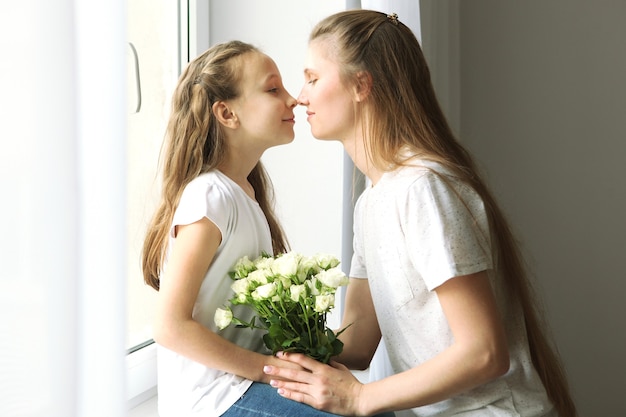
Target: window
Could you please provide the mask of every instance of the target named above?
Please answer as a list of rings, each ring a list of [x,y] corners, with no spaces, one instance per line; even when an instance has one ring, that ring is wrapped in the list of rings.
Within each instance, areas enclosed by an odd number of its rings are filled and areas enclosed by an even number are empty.
[[[156,292],[143,282],[140,259],[145,229],[155,209],[159,194],[158,159],[169,113],[170,100],[182,67],[199,51],[208,48],[208,0],[180,0],[176,2],[154,2],[150,0],[130,0],[128,5],[127,98],[128,105],[127,190],[127,318],[126,339],[128,379],[127,394],[131,407],[154,395],[156,388],[156,355],[151,329],[154,312]]]
[[[142,346],[151,338],[151,323],[154,312],[155,291],[143,283],[140,260],[145,228],[154,210],[158,195],[157,162],[169,109],[169,100],[178,76],[179,60],[178,10],[176,2],[156,2],[149,0],[130,0],[128,4],[128,73],[127,77],[128,95],[127,200],[127,245],[128,249],[127,294],[127,325],[126,346],[130,351]]]
[[[156,352],[152,340],[151,324],[153,319],[156,291],[143,283],[140,258],[145,230],[157,203],[159,180],[157,173],[157,166],[161,144],[169,110],[169,101],[179,73],[180,64],[179,31],[179,2],[154,2],[150,0],[130,0],[128,5],[127,94],[128,111],[127,138],[127,260],[127,309],[125,346],[129,354],[126,359],[127,367],[127,396],[131,408],[156,394]]]

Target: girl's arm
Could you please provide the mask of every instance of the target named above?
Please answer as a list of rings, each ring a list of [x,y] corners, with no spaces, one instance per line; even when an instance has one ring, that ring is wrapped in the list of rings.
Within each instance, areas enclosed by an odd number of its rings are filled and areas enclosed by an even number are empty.
[[[340,329],[347,328],[338,338],[345,344],[342,353],[332,359],[343,364],[349,368],[363,370],[368,368],[377,348],[381,335],[371,296],[368,280],[351,278],[346,293],[344,313]]]
[[[483,384],[507,372],[509,365],[508,349],[504,330],[486,271],[451,279],[435,290],[454,336],[453,344],[433,358],[407,371],[363,385],[348,373],[347,369],[336,363],[326,366],[297,354],[290,354],[282,357],[307,368],[308,372],[278,368],[274,366],[264,368],[267,373],[290,381],[273,381],[272,385],[278,388],[281,395],[336,414],[366,416],[381,412],[408,409],[441,401]]]
[[[177,227],[177,238],[169,257],[167,267],[158,292],[156,318],[154,329],[154,339],[161,345],[208,367],[218,369],[256,381],[269,382],[269,377],[262,372],[263,365],[269,363],[286,365],[286,363],[274,357],[264,355],[244,349],[216,334],[193,319],[192,312],[203,279],[214,257],[221,240],[221,234],[218,228],[206,217],[194,223]]]

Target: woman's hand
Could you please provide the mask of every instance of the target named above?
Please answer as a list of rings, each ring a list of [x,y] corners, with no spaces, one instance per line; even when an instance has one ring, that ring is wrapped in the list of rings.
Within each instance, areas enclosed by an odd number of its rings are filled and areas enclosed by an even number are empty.
[[[440,353],[410,369],[367,384],[361,384],[344,365],[334,362],[328,366],[300,354],[281,354],[279,358],[300,365],[304,370],[294,370],[271,366],[264,367],[264,372],[272,377],[270,382],[282,396],[336,414],[361,416],[396,410],[401,410],[418,407],[447,399],[490,381],[506,373],[509,367],[508,349],[505,333],[487,273],[484,271],[451,279],[435,289],[454,337],[454,342]]]
[[[278,375],[268,374],[265,370],[266,368],[281,369],[283,370],[308,372],[308,370],[303,367],[299,364],[295,362],[289,360],[285,360],[285,358],[280,351],[276,356],[268,355],[265,356],[265,363],[263,369],[262,376],[259,381],[268,384],[270,384],[272,380],[285,379]]]
[[[271,377],[270,385],[278,389],[279,394],[286,398],[310,405],[315,408],[340,415],[365,415],[359,411],[360,395],[363,385],[353,375],[350,370],[341,364],[331,360],[330,365],[326,365],[304,355],[296,353],[281,353],[276,356],[281,359],[297,365],[302,369],[295,369],[270,365],[264,366],[264,372]]]

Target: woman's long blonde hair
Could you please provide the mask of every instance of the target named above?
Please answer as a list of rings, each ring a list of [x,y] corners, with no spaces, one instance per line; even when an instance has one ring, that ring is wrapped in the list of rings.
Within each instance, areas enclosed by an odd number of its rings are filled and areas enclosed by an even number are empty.
[[[440,163],[479,194],[484,202],[491,230],[495,267],[505,279],[508,295],[520,303],[523,312],[532,359],[550,399],[562,417],[576,417],[576,410],[561,361],[556,349],[548,340],[540,310],[517,243],[506,219],[485,183],[481,178],[471,156],[456,139],[439,105],[430,77],[430,73],[418,41],[412,31],[394,16],[371,10],[351,10],[335,14],[321,21],[312,31],[309,41],[324,40],[330,58],[338,63],[344,84],[358,86],[364,72],[369,74],[371,83],[365,110],[368,114],[366,151],[373,164],[380,169],[387,170],[405,164],[407,148],[411,154]]]
[[[223,132],[212,111],[213,103],[238,97],[243,66],[242,55],[250,53],[261,53],[255,46],[238,41],[231,41],[213,46],[190,63],[180,77],[172,99],[172,107],[162,150],[162,187],[160,203],[148,227],[144,242],[142,254],[142,266],[145,283],[158,290],[160,276],[168,242],[168,236],[174,214],[185,186],[200,174],[217,168],[225,155],[226,145]],[[281,253],[287,250],[288,244],[281,227],[273,211],[274,196],[271,182],[260,160],[249,175],[248,180],[254,189],[256,199],[269,223],[274,253]]]

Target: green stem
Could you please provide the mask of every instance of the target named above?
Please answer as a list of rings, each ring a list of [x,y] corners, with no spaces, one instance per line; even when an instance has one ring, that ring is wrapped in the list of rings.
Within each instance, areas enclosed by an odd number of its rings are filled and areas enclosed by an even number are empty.
[[[294,333],[294,334],[299,335],[298,331],[296,330],[291,322],[288,318],[288,315],[285,308],[282,297],[281,299],[280,297],[280,308],[281,306],[280,310],[273,301],[270,301],[273,307],[274,307],[274,311],[278,313],[280,317],[284,319],[284,320],[288,325]]]
[[[309,338],[310,343],[313,344],[313,340],[312,336],[311,329],[309,322],[308,311],[308,309],[305,305],[304,311],[305,317],[305,321]]]

